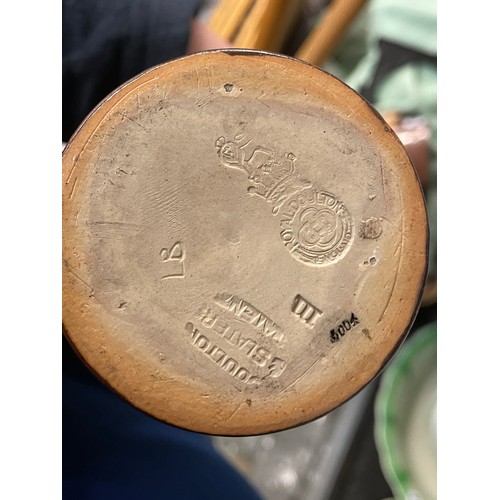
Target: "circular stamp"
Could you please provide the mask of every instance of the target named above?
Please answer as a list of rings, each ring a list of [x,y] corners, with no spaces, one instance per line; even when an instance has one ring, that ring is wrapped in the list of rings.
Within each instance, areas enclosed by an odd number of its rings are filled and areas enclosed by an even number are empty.
[[[346,252],[350,246],[352,239],[352,218],[342,202],[332,194],[324,190],[310,189],[300,193],[283,205],[280,215],[281,240],[294,258],[303,263],[319,266],[325,266],[337,262]]]

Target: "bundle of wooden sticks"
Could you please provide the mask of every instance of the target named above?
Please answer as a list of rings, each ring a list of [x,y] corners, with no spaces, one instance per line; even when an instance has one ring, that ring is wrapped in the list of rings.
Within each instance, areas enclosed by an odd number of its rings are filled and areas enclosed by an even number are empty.
[[[209,27],[217,34],[231,43],[233,47],[269,51],[278,53],[283,52],[284,45],[297,22],[301,14],[304,0],[219,0],[212,12],[209,22]],[[298,58],[316,65],[321,65],[334,49],[347,29],[367,0],[330,0],[322,10],[318,21],[302,41],[294,56]]]

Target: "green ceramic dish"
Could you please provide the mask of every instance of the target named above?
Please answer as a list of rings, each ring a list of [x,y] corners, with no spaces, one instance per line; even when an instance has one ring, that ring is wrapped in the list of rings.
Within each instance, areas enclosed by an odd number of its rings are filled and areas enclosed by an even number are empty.
[[[436,438],[437,376],[436,362],[437,358],[437,331],[436,324],[432,323],[415,331],[397,354],[384,373],[375,402],[375,440],[383,473],[397,500],[433,500],[437,497],[436,488],[437,451]]]

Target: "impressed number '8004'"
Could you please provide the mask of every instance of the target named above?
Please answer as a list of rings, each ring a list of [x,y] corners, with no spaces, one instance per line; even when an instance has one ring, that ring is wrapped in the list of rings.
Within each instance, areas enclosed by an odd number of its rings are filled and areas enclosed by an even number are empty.
[[[346,333],[359,324],[359,319],[352,312],[350,319],[347,319],[337,326],[330,331],[330,339],[332,343],[338,342]]]

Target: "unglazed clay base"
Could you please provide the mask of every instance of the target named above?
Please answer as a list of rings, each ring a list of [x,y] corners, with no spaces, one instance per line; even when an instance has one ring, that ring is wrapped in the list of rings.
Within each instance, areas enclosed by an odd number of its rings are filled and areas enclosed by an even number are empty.
[[[367,384],[383,367],[404,338],[418,308],[427,265],[427,219],[420,185],[401,143],[377,113],[346,85],[314,67],[290,58],[248,51],[218,51],[192,55],[151,69],[121,87],[94,110],[68,144],[63,155],[63,321],[70,343],[98,376],[133,405],[164,422],[210,434],[243,435],[265,433],[295,426],[320,416],[341,404]]]

